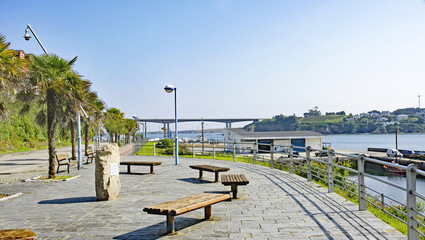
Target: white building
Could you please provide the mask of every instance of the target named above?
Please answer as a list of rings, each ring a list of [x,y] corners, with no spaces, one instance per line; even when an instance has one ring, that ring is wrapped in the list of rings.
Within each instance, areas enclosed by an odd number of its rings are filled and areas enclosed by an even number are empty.
[[[325,136],[322,134],[317,132],[307,131],[284,131],[262,132],[249,132],[243,129],[239,128],[228,128],[224,130],[224,137],[225,141],[229,143],[236,142],[236,147],[242,151],[248,151],[257,150],[256,147],[257,145],[259,151],[263,150],[270,151],[270,144],[274,143],[273,144],[275,152],[284,152],[288,146],[292,145],[302,147],[310,146],[316,149],[321,149],[322,145],[322,138]],[[294,148],[295,151],[303,152],[305,150]]]
[[[397,120],[399,121],[403,120],[408,119],[408,115],[404,114],[399,114],[401,115],[397,115]]]

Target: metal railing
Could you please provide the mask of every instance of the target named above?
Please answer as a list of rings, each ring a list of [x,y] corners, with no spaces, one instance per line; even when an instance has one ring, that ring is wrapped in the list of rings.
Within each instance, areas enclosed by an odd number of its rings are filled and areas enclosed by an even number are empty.
[[[417,207],[417,200],[425,201],[425,196],[417,192],[416,187],[417,183],[416,179],[418,175],[425,178],[425,171],[419,169],[416,164],[412,164],[405,166],[371,158],[360,154],[355,155],[338,152],[331,150],[314,149],[308,146],[302,147],[291,145],[277,145],[265,143],[251,142],[223,142],[219,143],[194,143],[178,144],[188,151],[193,158],[200,156],[210,156],[214,159],[225,156],[227,159],[232,158],[234,162],[243,157],[251,159],[253,164],[261,164],[273,168],[278,168],[287,170],[292,174],[296,173],[307,178],[308,181],[318,180],[324,182],[328,188],[328,192],[334,192],[337,187],[358,199],[359,211],[367,210],[368,204],[377,208],[393,217],[399,221],[407,225],[407,231],[408,239],[413,240],[419,239],[419,236],[425,238],[424,230],[419,230],[419,227],[425,229],[424,221],[425,217],[424,213],[419,211]],[[399,185],[379,178],[365,172],[365,162],[383,165],[406,171],[406,181],[404,186]],[[365,181],[366,177],[406,192],[406,202],[403,203],[366,186]],[[338,174],[337,169],[345,170],[357,176],[357,181]],[[356,169],[342,165],[343,162],[350,162],[358,167]],[[153,150],[152,152],[155,156],[155,141],[152,146]],[[314,151],[318,156],[312,157]],[[387,202],[393,202],[399,205],[390,204]],[[302,155],[297,151],[303,151]]]

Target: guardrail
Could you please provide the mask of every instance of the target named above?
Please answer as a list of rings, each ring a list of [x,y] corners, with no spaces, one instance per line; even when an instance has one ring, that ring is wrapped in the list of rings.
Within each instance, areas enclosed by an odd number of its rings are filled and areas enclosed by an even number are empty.
[[[419,239],[419,236],[425,238],[424,230],[418,228],[425,229],[424,221],[425,217],[424,213],[420,212],[417,207],[417,200],[425,201],[425,196],[417,192],[416,187],[417,182],[416,180],[417,176],[425,177],[425,171],[419,169],[417,165],[413,164],[406,166],[390,163],[365,156],[360,154],[354,155],[337,152],[333,150],[328,150],[316,149],[309,147],[300,147],[292,145],[279,145],[259,143],[233,142],[226,142],[222,143],[198,143],[178,144],[191,152],[192,158],[208,155],[215,159],[220,155],[231,156],[235,162],[241,157],[248,157],[252,158],[252,163],[257,164],[261,163],[272,168],[286,168],[292,174],[296,173],[306,177],[308,181],[313,181],[314,178],[323,181],[328,186],[328,192],[335,192],[335,186],[358,198],[359,211],[367,210],[367,203],[390,215],[399,221],[407,225],[407,231],[408,239],[413,240]],[[365,172],[365,162],[369,162],[406,171],[406,182],[404,186],[399,185],[376,177]],[[406,202],[404,203],[385,195],[374,189],[368,188],[365,184],[365,178],[369,178],[380,182],[401,190],[406,193]],[[337,174],[337,169],[345,170],[357,175],[357,181],[354,181],[344,176]],[[353,162],[357,167],[357,169],[352,168],[342,165],[340,159]],[[389,204],[388,201],[397,203],[399,207]],[[155,143],[153,143],[153,155],[155,155]],[[318,156],[312,157],[312,152],[316,152]],[[296,150],[305,152],[305,154],[299,154]],[[369,191],[376,195],[368,194]],[[284,151],[277,151],[274,149],[279,149]]]

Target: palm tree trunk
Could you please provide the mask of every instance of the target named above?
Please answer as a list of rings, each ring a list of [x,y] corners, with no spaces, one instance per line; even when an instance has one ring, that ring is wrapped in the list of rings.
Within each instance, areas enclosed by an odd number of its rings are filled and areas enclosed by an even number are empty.
[[[72,150],[72,159],[75,160],[77,159],[76,154],[76,133],[75,124],[72,120],[70,124],[71,134]]]
[[[50,87],[47,91],[47,128],[48,134],[49,156],[49,169],[48,173],[50,179],[55,177],[55,153],[56,155],[55,146],[55,135],[57,120],[56,118],[57,102],[55,90],[51,88]]]

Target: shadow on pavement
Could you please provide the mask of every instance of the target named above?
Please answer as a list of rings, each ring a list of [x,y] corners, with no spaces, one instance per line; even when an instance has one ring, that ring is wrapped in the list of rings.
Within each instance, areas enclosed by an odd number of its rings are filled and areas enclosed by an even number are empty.
[[[121,235],[112,238],[115,239],[157,239],[162,237],[167,234],[166,227],[166,223],[165,221],[149,226]],[[199,219],[180,217],[176,217],[175,220],[175,227],[176,233],[170,235],[178,235],[178,231],[204,221],[204,219]]]
[[[152,173],[146,173],[132,172],[131,173],[125,172],[121,172],[118,174],[123,175],[149,175]]]
[[[74,198],[54,199],[52,200],[44,200],[37,203],[39,204],[71,204],[75,203],[92,202],[96,202],[96,197],[76,197]]]
[[[177,179],[177,180],[186,182],[191,183],[198,184],[213,183],[213,181],[209,181],[197,178],[180,178],[182,179]]]

